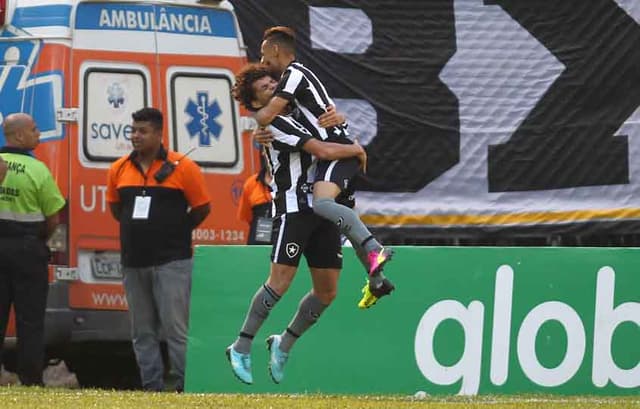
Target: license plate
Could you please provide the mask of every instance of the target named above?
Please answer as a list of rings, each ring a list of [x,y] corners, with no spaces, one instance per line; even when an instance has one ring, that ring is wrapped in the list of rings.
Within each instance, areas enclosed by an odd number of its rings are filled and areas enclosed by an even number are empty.
[[[92,273],[95,278],[100,279],[122,279],[122,275],[120,261],[117,259],[98,256],[94,256],[91,261],[92,269]]]
[[[55,266],[54,270],[55,274],[56,281],[75,281],[79,279],[79,275],[76,268],[70,268]]]

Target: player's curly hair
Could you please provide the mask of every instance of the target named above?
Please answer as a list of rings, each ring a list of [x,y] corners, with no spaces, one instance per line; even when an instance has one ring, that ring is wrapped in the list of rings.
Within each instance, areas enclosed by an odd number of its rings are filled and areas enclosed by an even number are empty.
[[[256,109],[252,106],[251,102],[255,99],[255,95],[253,87],[254,82],[266,76],[272,76],[271,72],[265,65],[254,63],[245,66],[235,75],[236,81],[232,88],[232,93],[233,97],[249,110],[256,111]]]

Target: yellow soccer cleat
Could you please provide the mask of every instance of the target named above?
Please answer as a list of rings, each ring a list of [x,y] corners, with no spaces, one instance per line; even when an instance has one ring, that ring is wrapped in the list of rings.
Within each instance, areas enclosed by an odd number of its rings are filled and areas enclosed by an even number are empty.
[[[367,279],[367,283],[365,285],[362,289],[363,296],[361,300],[359,301],[358,306],[361,309],[365,309],[370,307],[376,303],[378,299],[378,297],[374,296],[371,292],[369,288],[369,283]]]
[[[391,293],[395,288],[395,287],[386,277],[378,288],[373,288],[368,279],[364,287],[362,289],[363,296],[357,306],[361,309],[366,309],[376,304],[378,300],[382,297]]]

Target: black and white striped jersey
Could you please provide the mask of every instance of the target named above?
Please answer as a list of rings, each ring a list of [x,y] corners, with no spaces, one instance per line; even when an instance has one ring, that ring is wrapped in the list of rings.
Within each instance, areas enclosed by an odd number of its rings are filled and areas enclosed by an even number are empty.
[[[314,136],[291,116],[279,115],[271,123],[269,129],[274,135],[272,146],[267,149],[269,163],[273,177],[271,184],[274,197],[272,214],[277,217],[285,213],[293,213],[311,210],[312,196],[312,186],[314,181],[315,165],[315,160],[312,155],[302,150],[303,145]]]
[[[317,118],[324,113],[329,105],[335,105],[333,101],[329,96],[324,86],[314,73],[302,64],[296,61],[292,61],[288,66],[283,73],[281,77],[277,88],[274,95],[284,98],[294,105],[300,112],[300,118],[296,117],[304,126],[317,132],[321,140],[327,140],[332,142],[345,143],[349,143],[350,141],[346,126],[341,126],[324,129],[317,125]]]

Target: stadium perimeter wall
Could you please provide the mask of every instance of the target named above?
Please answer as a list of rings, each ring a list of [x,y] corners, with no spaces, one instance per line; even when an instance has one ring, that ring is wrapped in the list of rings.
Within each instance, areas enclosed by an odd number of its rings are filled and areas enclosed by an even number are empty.
[[[186,383],[187,392],[386,394],[411,394],[421,390],[431,394],[500,394],[523,393],[631,395],[640,393],[640,279],[640,248],[512,248],[398,247],[394,262],[386,270],[397,286],[396,292],[367,311],[356,308],[365,276],[352,250],[346,247],[338,297],[314,328],[310,330],[292,350],[284,381],[278,386],[270,380],[267,367],[268,357],[264,341],[269,334],[282,332],[297,307],[298,300],[311,286],[307,267],[302,265],[290,290],[273,311],[255,339],[252,356],[254,384],[248,387],[233,377],[224,352],[236,336],[252,296],[268,275],[270,248],[265,246],[198,246],[195,253]]]

